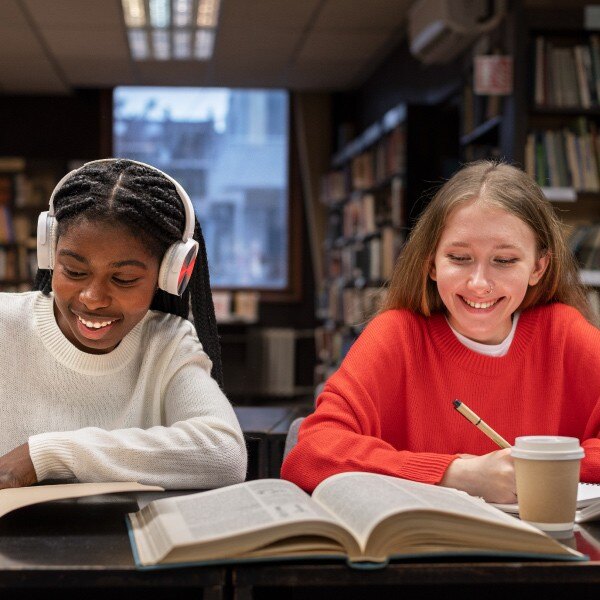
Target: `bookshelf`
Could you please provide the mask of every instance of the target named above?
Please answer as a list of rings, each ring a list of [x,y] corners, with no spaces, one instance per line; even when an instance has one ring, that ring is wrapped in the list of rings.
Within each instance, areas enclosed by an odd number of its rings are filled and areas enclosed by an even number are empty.
[[[514,129],[513,122],[515,111],[514,95],[489,95],[475,93],[475,70],[474,65],[478,56],[507,56],[515,58],[515,35],[518,19],[513,9],[497,28],[481,36],[463,56],[457,61],[460,72],[460,88],[454,101],[460,106],[459,158],[463,163],[485,158],[504,159],[511,159],[514,153]]]
[[[502,96],[478,96],[473,93],[473,77],[472,68],[468,67],[460,99],[461,111],[461,132],[459,140],[461,161],[468,162],[484,158],[501,158],[503,154],[502,145],[502,128],[504,120],[502,111],[505,100]]]
[[[460,157],[464,162],[480,158],[501,158],[523,167],[540,185],[567,228],[574,252],[582,267],[581,279],[590,289],[590,300],[600,322],[600,274],[598,270],[600,235],[595,235],[600,215],[600,30],[586,30],[583,8],[558,9],[554,10],[527,8],[516,4],[499,28],[478,41],[463,59],[463,86],[459,100],[461,118]],[[472,65],[475,54],[504,53],[513,57],[514,71],[514,89],[511,95],[502,97],[476,96],[473,92]]]
[[[324,279],[318,285],[316,315],[321,324],[315,331],[317,361],[315,384],[321,383],[335,370],[366,323],[378,310],[393,270],[395,261],[414,222],[432,193],[431,183],[450,173],[444,172],[450,157],[456,158],[458,131],[457,114],[432,106],[399,104],[390,110],[332,157],[331,168],[322,178],[321,202],[326,206],[326,230],[323,250]]]
[[[47,210],[50,194],[64,166],[53,161],[33,160],[28,161],[21,157],[0,157],[0,291],[26,291],[31,289],[37,266],[36,243],[37,221],[40,211]]]
[[[571,247],[581,266],[581,279],[589,288],[589,300],[600,323],[600,38],[600,31],[586,28],[583,8],[552,11],[529,10],[525,12],[522,52],[527,60],[523,61],[526,66],[520,73],[522,113],[515,128],[519,142],[515,158],[538,183],[568,228]]]

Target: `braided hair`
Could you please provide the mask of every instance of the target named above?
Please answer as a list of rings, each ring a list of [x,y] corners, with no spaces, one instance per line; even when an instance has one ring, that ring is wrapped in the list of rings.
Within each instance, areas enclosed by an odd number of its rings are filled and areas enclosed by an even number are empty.
[[[107,223],[117,223],[129,229],[160,262],[169,246],[181,239],[185,228],[186,217],[182,202],[173,183],[156,170],[125,159],[87,164],[69,177],[55,194],[53,202],[58,238],[72,224],[85,219]],[[201,228],[196,219],[193,238],[199,243],[198,255],[189,284],[181,298],[158,289],[149,308],[172,314],[188,319],[189,315],[190,299],[193,318],[200,341],[213,363],[212,375],[222,388],[223,380],[220,347],[211,292],[206,250]],[[51,290],[52,272],[46,269],[38,269],[33,288],[48,296]]]

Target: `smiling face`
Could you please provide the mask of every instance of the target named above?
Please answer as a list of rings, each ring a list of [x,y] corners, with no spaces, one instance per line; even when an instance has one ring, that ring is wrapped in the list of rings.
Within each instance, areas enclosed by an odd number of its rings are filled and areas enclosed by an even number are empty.
[[[67,339],[82,351],[97,354],[110,352],[141,320],[148,310],[155,292],[158,278],[159,262],[126,227],[83,220],[72,224],[58,239],[55,266],[52,276],[52,287],[54,294],[54,311],[58,326]]]
[[[548,255],[538,256],[534,233],[526,223],[506,210],[474,200],[461,204],[449,214],[430,268],[430,277],[437,282],[437,289],[449,315],[449,322],[459,333],[475,341],[488,344],[500,344],[508,335],[512,326],[512,315],[521,304],[529,286],[536,285],[548,266]]]

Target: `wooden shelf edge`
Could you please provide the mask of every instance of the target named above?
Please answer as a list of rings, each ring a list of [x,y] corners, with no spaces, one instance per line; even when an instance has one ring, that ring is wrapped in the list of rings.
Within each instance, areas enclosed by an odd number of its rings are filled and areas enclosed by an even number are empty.
[[[503,119],[502,115],[498,115],[486,121],[478,126],[470,132],[461,136],[460,139],[460,144],[463,146],[469,145],[489,132],[500,124]]]
[[[582,282],[586,285],[597,287],[600,287],[600,270],[590,270],[582,269],[580,272],[580,278]]]

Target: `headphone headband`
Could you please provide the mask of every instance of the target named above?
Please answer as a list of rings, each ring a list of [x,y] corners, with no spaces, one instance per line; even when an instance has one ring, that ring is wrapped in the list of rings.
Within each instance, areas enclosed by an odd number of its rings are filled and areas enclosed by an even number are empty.
[[[54,208],[53,203],[55,195],[62,187],[66,181],[82,169],[88,166],[101,163],[114,162],[120,160],[124,160],[130,163],[149,168],[161,175],[171,182],[175,187],[184,207],[186,224],[181,238],[184,242],[193,237],[195,226],[195,215],[192,203],[187,193],[181,185],[173,178],[159,169],[153,166],[143,162],[130,159],[109,158],[107,159],[100,159],[88,162],[78,168],[71,171],[61,178],[53,190],[50,198],[48,216],[54,217]]]
[[[126,159],[111,158],[91,161],[65,175],[58,183],[52,192],[49,203],[49,210],[41,213],[38,219],[37,250],[38,268],[52,270],[54,266],[54,256],[56,241],[56,231],[54,211],[54,197],[68,179],[87,166],[95,164],[125,160],[130,163],[149,168],[161,175],[172,183],[184,206],[186,222],[181,239],[171,245],[167,248],[160,264],[158,276],[158,286],[163,290],[171,294],[181,296],[186,288],[192,275],[199,248],[199,244],[193,237],[196,222],[193,206],[189,197],[181,185],[174,179],[156,167],[142,162]]]

